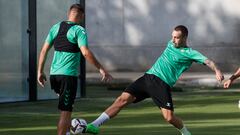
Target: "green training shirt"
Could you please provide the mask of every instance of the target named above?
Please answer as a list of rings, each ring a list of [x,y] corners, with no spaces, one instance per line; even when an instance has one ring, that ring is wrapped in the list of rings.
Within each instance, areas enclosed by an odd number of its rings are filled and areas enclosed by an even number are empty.
[[[50,71],[50,75],[61,75],[78,76],[79,72],[80,60],[80,53],[82,52],[74,53],[66,52],[54,51],[54,56],[52,62]],[[69,41],[70,42],[74,44],[78,44],[79,50],[81,46],[88,46],[87,35],[85,29],[79,25],[74,25],[68,30],[67,34],[67,38]],[[57,35],[60,27],[61,22],[58,23],[52,26],[46,39],[45,42],[49,43],[50,46],[54,45],[53,44],[53,42]],[[74,24],[74,22],[67,21],[68,24]]]
[[[145,73],[150,74],[151,74],[155,75],[161,79],[171,87],[174,85],[182,73],[186,70],[191,66],[192,62],[196,62],[202,64],[204,63],[207,58],[208,57],[206,57],[197,51],[187,47],[185,48],[177,48],[175,47],[173,42],[171,41],[169,41],[167,47],[162,54],[157,60],[153,66]]]

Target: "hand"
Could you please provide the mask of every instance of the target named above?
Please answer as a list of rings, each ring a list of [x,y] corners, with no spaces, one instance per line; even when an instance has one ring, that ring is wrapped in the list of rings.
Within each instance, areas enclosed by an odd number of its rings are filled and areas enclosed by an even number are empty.
[[[40,84],[43,88],[46,80],[46,75],[44,73],[40,73],[39,72],[38,77],[37,79],[39,84]]]
[[[219,82],[223,82],[221,81],[224,80],[224,77],[220,70],[217,70],[216,73],[216,78]]]
[[[102,76],[102,79],[100,79],[104,82],[108,82],[112,80],[113,78],[109,73],[104,70],[105,69],[100,68],[100,70],[99,71]]]
[[[229,88],[230,84],[231,86],[232,81],[230,79],[228,80],[224,83],[224,88]]]

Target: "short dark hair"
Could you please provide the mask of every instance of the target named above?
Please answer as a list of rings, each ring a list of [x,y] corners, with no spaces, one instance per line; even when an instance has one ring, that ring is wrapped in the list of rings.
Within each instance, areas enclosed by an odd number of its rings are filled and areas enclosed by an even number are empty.
[[[75,9],[83,13],[84,13],[84,7],[80,4],[75,4],[71,5],[71,6],[69,10]]]
[[[174,30],[177,31],[181,31],[183,35],[183,37],[188,37],[188,30],[186,26],[182,25],[179,25],[175,27]]]

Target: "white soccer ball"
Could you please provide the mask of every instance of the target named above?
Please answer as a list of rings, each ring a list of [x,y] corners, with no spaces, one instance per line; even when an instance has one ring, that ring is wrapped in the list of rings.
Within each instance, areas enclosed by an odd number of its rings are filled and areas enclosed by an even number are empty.
[[[86,120],[79,118],[81,119],[75,118],[73,120],[72,118],[71,125],[71,129],[70,130],[72,134],[76,135],[84,133],[86,129],[87,124]]]

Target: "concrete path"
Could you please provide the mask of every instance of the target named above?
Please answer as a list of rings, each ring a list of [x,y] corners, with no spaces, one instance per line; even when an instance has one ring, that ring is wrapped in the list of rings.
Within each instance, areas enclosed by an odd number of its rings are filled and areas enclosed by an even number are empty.
[[[180,87],[217,87],[222,88],[223,83],[220,83],[216,80],[215,75],[216,74],[210,73],[206,73],[198,72],[190,73],[189,72],[182,74],[182,75],[177,82],[175,86]],[[144,74],[144,72],[115,72],[111,73],[114,78],[114,80],[109,83],[112,84],[116,84],[114,85],[120,84],[118,85],[124,84],[128,84],[134,81],[138,78]],[[102,84],[99,73],[87,73],[86,75],[87,81],[86,79],[87,84]],[[234,82],[233,86],[240,86],[240,79],[239,79]],[[229,78],[231,74],[227,73],[223,75],[225,75],[225,80]]]

